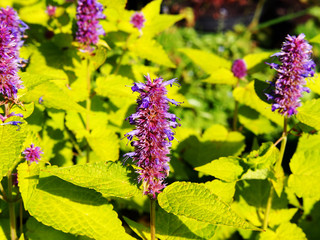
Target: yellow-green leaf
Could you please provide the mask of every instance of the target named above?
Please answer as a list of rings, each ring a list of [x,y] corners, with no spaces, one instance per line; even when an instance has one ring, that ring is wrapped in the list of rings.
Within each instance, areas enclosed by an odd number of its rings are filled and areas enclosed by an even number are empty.
[[[37,172],[32,165],[38,165],[33,163],[30,167],[27,163],[19,164],[18,171],[18,177],[19,185],[25,207],[28,212],[39,221],[58,230],[68,233],[87,236],[91,238],[105,240],[134,239],[126,234],[121,222],[118,218],[116,213],[113,209],[112,205],[98,193],[93,190],[80,187],[62,180],[57,177],[42,173],[42,176],[37,175]],[[27,184],[31,187],[26,188]]]
[[[182,48],[178,50],[185,54],[196,64],[202,68],[205,72],[210,73],[214,73],[215,70],[221,68],[231,69],[231,66],[233,64],[229,61],[212,53],[210,53],[206,51],[197,49],[186,48]]]
[[[240,103],[250,107],[280,126],[284,125],[283,124],[283,118],[279,113],[271,111],[271,106],[268,104],[262,101],[256,94],[254,88],[254,80],[247,85],[248,86],[242,87],[238,87],[233,91],[233,95],[235,99],[236,100]]]
[[[301,228],[300,228],[295,224],[288,222],[280,225],[275,231],[269,230],[268,230],[265,232],[261,233],[259,240],[307,240],[305,233],[303,232]]]
[[[222,157],[220,158],[202,166],[195,168],[195,170],[199,171],[204,173],[215,177],[228,182],[232,182],[238,180],[244,171],[243,167],[240,164],[241,159],[240,158],[232,157]]]
[[[189,218],[182,216],[177,216],[173,214],[165,212],[164,210],[159,207],[156,211],[156,236],[162,240],[186,240],[195,239],[201,240],[210,239],[214,235],[216,230],[216,226],[212,224],[206,223]],[[150,232],[150,228],[146,227],[127,218],[125,220],[133,231],[137,234],[143,239],[151,240]]]
[[[176,67],[174,63],[170,60],[167,54],[163,48],[156,40],[146,37],[142,36],[142,37],[137,39],[136,41],[130,42],[130,43],[128,47],[131,52],[135,54],[141,58],[146,59],[152,62],[169,67],[174,68]]]
[[[315,128],[315,129],[320,130],[320,99],[313,99],[302,104],[302,106],[297,109],[298,113],[297,116],[298,120],[305,124]]]
[[[26,124],[21,118],[13,120],[19,120],[23,122],[20,126],[6,125],[0,126],[0,169],[1,173],[0,180],[8,173],[9,169],[12,169],[20,160],[22,149],[23,143],[25,139],[27,134],[26,129]],[[14,119],[10,119],[6,122],[11,121]]]
[[[100,128],[95,128],[88,136],[87,134],[87,139],[90,146],[100,158],[100,161],[115,161],[119,159],[119,150],[120,146],[119,143],[119,139],[115,132],[113,130],[106,128],[102,127]]]
[[[257,230],[259,229],[257,228],[240,217],[232,210],[230,206],[222,201],[207,188],[203,185],[195,183],[181,182],[176,182],[165,188],[165,189],[158,197],[159,205],[165,210],[178,216],[183,216],[194,219],[198,221],[214,224],[232,226],[238,228]]]
[[[128,198],[136,195],[140,193],[140,192],[135,183],[137,183],[137,176],[133,174],[134,170],[127,168],[120,162],[96,162],[83,165],[78,165],[67,167],[49,167],[43,170],[64,180],[72,183],[78,186],[93,189],[101,193],[105,197],[115,197]]]

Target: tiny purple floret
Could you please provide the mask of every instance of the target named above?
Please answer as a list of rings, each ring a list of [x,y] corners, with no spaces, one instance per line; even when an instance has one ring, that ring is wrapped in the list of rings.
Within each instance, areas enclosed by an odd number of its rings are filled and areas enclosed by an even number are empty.
[[[12,185],[14,186],[18,186],[18,178],[17,173],[12,173]]]
[[[43,154],[43,152],[42,152],[40,147],[36,146],[32,143],[29,148],[28,146],[23,152],[23,153],[25,156],[25,158],[29,163],[34,162],[38,163],[41,158],[40,154]]]
[[[274,82],[270,83],[271,93],[267,95],[268,99],[272,100],[272,111],[277,111],[281,114],[289,117],[297,113],[297,108],[301,105],[300,100],[303,92],[309,92],[309,88],[303,87],[306,83],[305,78],[314,76],[315,62],[311,59],[312,47],[305,39],[305,35],[303,33],[297,36],[293,36],[287,35],[286,40],[283,44],[280,52],[272,55],[279,58],[281,64],[271,63],[267,63],[270,67],[278,72]]]
[[[23,115],[20,113],[16,114],[13,112],[11,113],[6,116],[4,116],[0,114],[0,121],[1,119],[2,123],[0,123],[1,126],[7,125],[11,125],[18,126],[17,131],[18,131],[22,128],[19,126],[23,123],[20,121],[15,120],[11,121],[5,121],[11,117],[15,116],[23,118]]]
[[[4,116],[0,114],[0,119],[3,123],[4,122],[9,118],[13,116],[15,116],[23,118],[23,115],[21,113],[15,114],[14,112],[10,112],[12,113],[8,114],[8,116]]]
[[[57,7],[56,6],[48,5],[46,10],[46,14],[47,13],[49,17],[54,17],[56,12]]]
[[[234,61],[232,66],[231,70],[235,77],[240,78],[242,78],[246,76],[247,74],[247,69],[245,61],[242,59],[238,59]]]
[[[175,121],[178,119],[174,114],[168,112],[170,102],[179,103],[166,97],[167,92],[166,87],[168,85],[172,85],[176,80],[163,81],[162,77],[153,80],[148,76],[146,76],[146,83],[135,83],[132,89],[134,92],[138,92],[140,95],[137,100],[137,112],[128,117],[130,124],[135,125],[136,129],[124,135],[131,141],[131,145],[135,148],[134,152],[127,153],[124,155],[125,159],[132,158],[133,162],[138,166],[138,171],[139,175],[138,180],[143,182],[144,194],[155,200],[157,194],[167,185],[163,182],[169,173],[169,157],[171,142],[174,138],[174,131],[171,129],[181,125]]]
[[[133,24],[134,27],[140,30],[144,27],[144,23],[146,20],[143,13],[141,12],[135,12],[131,17],[130,23]]]

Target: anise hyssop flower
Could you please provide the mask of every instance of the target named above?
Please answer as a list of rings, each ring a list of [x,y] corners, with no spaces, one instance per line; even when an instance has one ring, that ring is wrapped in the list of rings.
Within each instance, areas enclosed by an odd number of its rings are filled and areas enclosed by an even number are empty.
[[[102,27],[99,23],[99,19],[105,19],[105,15],[103,13],[103,7],[100,3],[95,0],[78,0],[77,13],[76,17],[77,19],[77,23],[78,29],[76,33],[76,39],[81,45],[82,50],[91,52],[95,49],[91,46],[98,43],[99,36],[106,34]]]
[[[146,76],[146,83],[135,83],[132,89],[134,92],[138,92],[140,95],[137,101],[137,111],[128,118],[131,125],[136,125],[136,129],[124,135],[131,141],[132,139],[131,145],[135,147],[135,151],[123,155],[126,159],[130,157],[138,167],[137,171],[139,174],[138,180],[143,182],[144,194],[148,195],[152,198],[156,199],[156,193],[159,193],[165,186],[164,180],[169,174],[169,164],[170,159],[168,155],[170,152],[171,142],[174,138],[174,131],[171,129],[181,125],[176,122],[177,118],[174,114],[168,112],[170,103],[177,105],[180,103],[166,97],[167,92],[166,88],[167,84],[172,86],[176,81],[176,78],[165,82],[161,77],[153,80],[148,76]]]
[[[0,8],[0,92],[4,98],[9,99],[13,99],[17,97],[17,93],[18,89],[22,88],[22,82],[18,74],[19,69],[23,64],[23,60],[19,56],[19,52],[21,47],[23,44],[24,31],[29,28],[25,23],[20,20],[15,10],[9,7],[5,8]]]
[[[300,98],[302,96],[302,92],[309,92],[308,88],[303,86],[306,84],[305,78],[314,75],[315,64],[311,58],[312,50],[312,46],[304,39],[305,35],[301,33],[298,37],[287,35],[286,40],[282,46],[281,52],[271,55],[278,57],[281,63],[280,65],[275,63],[268,63],[270,67],[278,71],[277,76],[274,82],[270,82],[272,90],[270,94],[266,94],[269,100],[273,101],[272,110],[273,111],[277,110],[281,114],[289,117],[297,113],[297,108],[301,105]]]

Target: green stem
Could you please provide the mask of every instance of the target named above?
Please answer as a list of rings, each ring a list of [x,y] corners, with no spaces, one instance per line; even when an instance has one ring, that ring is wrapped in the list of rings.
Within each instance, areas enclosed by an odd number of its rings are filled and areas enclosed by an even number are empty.
[[[239,106],[239,102],[235,100],[235,105],[233,119],[233,128],[232,126],[233,131],[237,131],[237,126],[238,114]],[[237,78],[237,82],[233,88],[233,90],[237,88],[239,85],[241,79]]]
[[[76,141],[76,140],[69,130],[67,128],[67,133],[71,142],[73,145],[73,146],[79,155],[82,155],[82,152],[77,142]]]
[[[23,202],[21,198],[20,203],[20,215],[19,213],[20,217],[20,235],[24,234],[23,233]]]
[[[0,190],[2,194],[3,200],[8,202],[8,198],[6,192],[5,192],[1,182],[0,183]]]
[[[272,204],[274,189],[272,184],[271,182],[271,186],[269,195],[266,207],[264,220],[263,223],[263,230],[266,230],[267,229],[269,216]]]
[[[259,21],[262,11],[265,1],[266,0],[260,0],[257,5],[254,15],[254,16],[248,28],[250,30],[255,29],[257,26],[259,22]]]
[[[275,172],[279,172],[281,169],[282,162],[286,146],[287,138],[287,133],[288,135],[287,128],[287,118],[285,115],[284,120],[284,129],[282,134],[282,138],[280,150],[279,158],[275,165]],[[265,217],[263,223],[263,229],[266,230],[268,226],[269,214],[272,206],[272,202],[274,190],[272,183],[271,182],[271,186],[269,195],[266,207],[265,213]]]
[[[16,224],[15,207],[15,202],[11,201],[12,199],[12,175],[11,171],[9,171],[7,177],[8,175],[8,201],[9,199],[8,206],[9,210],[10,226],[10,232],[11,240],[15,240],[17,239],[16,228]]]
[[[124,56],[126,52],[125,48],[120,56],[119,60],[118,61],[117,65],[113,74],[117,74],[119,70]]]
[[[156,239],[155,236],[155,213],[156,215],[155,210],[156,200],[154,199],[150,199],[150,226],[151,240],[155,240]]]
[[[276,169],[280,167],[281,167],[282,162],[286,146],[288,132],[287,131],[287,117],[284,117],[284,130],[282,135],[283,139],[281,143],[280,152],[279,160],[277,161],[276,165]]]
[[[10,108],[8,103],[6,103],[5,106],[5,116],[8,116],[9,114]]]
[[[233,131],[237,131],[237,121],[238,117],[239,103],[238,101],[235,101],[235,106],[233,120]]]
[[[90,68],[90,62],[88,57],[87,60],[87,91],[86,108],[87,112],[86,119],[86,129],[88,133],[89,135],[90,133],[90,119],[91,101],[91,85]],[[86,160],[87,164],[90,160],[90,148],[89,143],[87,143]]]
[[[278,24],[285,21],[292,20],[292,19],[306,15],[311,10],[309,9],[304,9],[306,10],[301,10],[301,11],[288,14],[285,15],[275,19],[269,20],[271,21],[264,22],[256,26],[254,30],[259,30],[273,25]]]

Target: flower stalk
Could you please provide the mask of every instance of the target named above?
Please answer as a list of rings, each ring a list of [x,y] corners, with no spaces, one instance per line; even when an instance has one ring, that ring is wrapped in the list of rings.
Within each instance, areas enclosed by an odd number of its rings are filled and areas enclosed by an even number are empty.
[[[13,201],[12,192],[12,188],[13,184],[11,171],[9,171],[7,177],[8,175],[8,206],[9,210],[10,226],[10,234],[11,240],[15,240],[17,239],[16,228],[16,223],[15,206],[15,202]]]
[[[283,129],[281,145],[280,150],[279,157],[275,164],[275,169],[274,167],[275,173],[282,171],[282,162],[286,146],[287,140],[288,131],[287,130],[287,119],[288,119],[285,115],[284,118],[284,125]],[[269,196],[267,202],[264,219],[263,224],[263,230],[266,230],[268,226],[269,216],[272,205],[272,203],[274,192],[274,188],[272,182],[271,184]]]
[[[90,61],[88,56],[87,61],[87,91],[86,108],[86,129],[88,133],[89,135],[90,133],[90,120],[91,102],[91,82],[90,65]],[[90,159],[90,147],[88,142],[87,141],[86,158],[86,162],[89,163]]]
[[[156,200],[151,198],[150,199],[150,228],[151,240],[155,240],[156,229],[155,225],[156,225],[155,215],[156,217]]]

